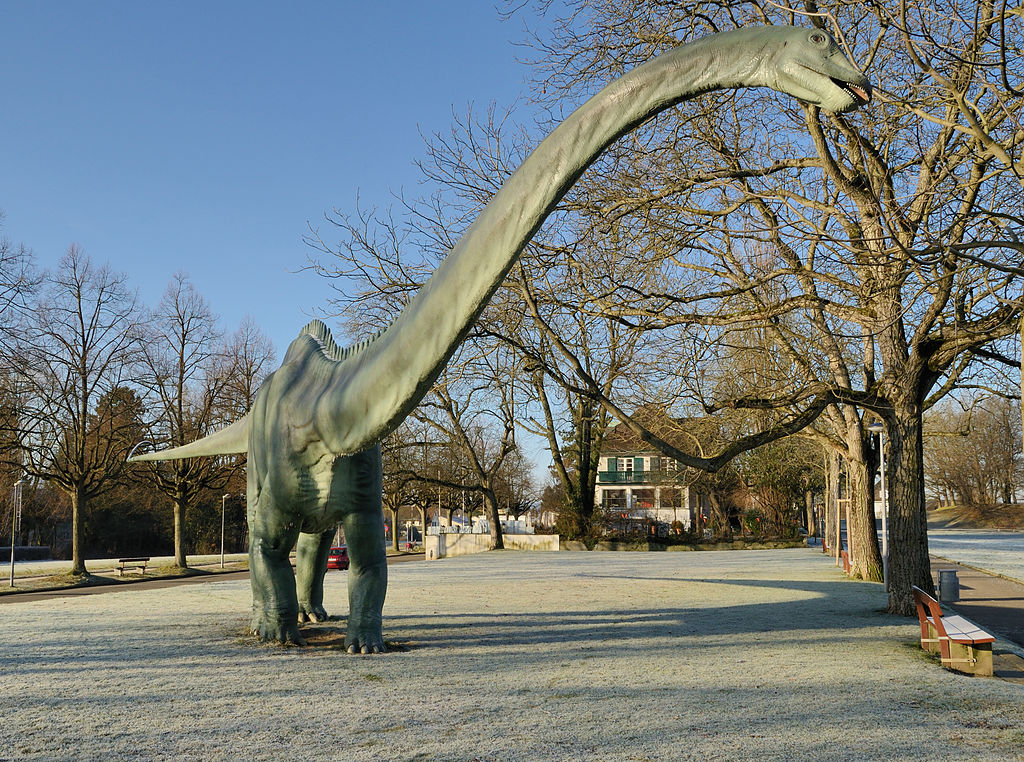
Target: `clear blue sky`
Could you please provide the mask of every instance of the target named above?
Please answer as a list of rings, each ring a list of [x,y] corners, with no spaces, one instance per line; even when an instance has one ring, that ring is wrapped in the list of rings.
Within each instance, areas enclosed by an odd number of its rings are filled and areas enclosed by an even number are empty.
[[[146,304],[155,305],[174,272],[185,271],[231,332],[250,313],[273,340],[279,356],[315,308],[324,306],[331,292],[323,280],[300,270],[310,253],[301,236],[331,208],[354,210],[358,193],[361,205],[388,205],[391,190],[416,195],[418,175],[412,162],[423,153],[420,134],[443,130],[468,103],[510,105],[521,91],[525,75],[511,41],[521,39],[521,20],[502,22],[489,0],[268,3],[264,2],[7,2],[0,5],[0,209],[6,214],[2,234],[33,249],[41,266],[51,267],[73,242],[94,258],[128,274]]]

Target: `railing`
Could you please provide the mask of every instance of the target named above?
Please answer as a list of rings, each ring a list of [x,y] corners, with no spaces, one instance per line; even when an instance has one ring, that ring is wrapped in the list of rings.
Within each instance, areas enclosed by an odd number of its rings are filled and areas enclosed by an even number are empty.
[[[598,471],[598,482],[602,484],[636,484],[659,485],[671,485],[676,483],[681,474],[675,471]]]

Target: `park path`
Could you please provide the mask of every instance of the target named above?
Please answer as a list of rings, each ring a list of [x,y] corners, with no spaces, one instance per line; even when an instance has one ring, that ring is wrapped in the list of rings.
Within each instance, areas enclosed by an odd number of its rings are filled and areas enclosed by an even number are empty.
[[[937,581],[939,571],[945,569],[956,569],[959,583],[959,600],[953,603],[942,602],[944,610],[949,608],[969,619],[994,635],[1004,638],[1020,648],[1017,652],[997,643],[994,649],[994,668],[997,677],[1024,685],[1024,587],[1021,583],[943,559],[933,557],[931,565],[933,574]]]
[[[1024,610],[1024,532],[954,528],[942,522],[930,522],[929,527],[929,546],[932,556],[932,570],[936,583],[941,569],[956,569],[961,594],[958,601],[944,605],[952,608],[985,629],[1010,641],[1020,648],[1017,654],[996,652],[996,668],[998,676],[1024,683]]]

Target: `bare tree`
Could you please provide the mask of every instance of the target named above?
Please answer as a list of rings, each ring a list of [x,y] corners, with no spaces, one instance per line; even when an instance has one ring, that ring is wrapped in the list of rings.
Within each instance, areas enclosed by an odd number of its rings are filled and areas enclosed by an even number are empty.
[[[497,477],[506,458],[515,451],[516,390],[521,388],[521,358],[495,338],[488,315],[484,315],[412,416],[433,431],[433,441],[447,443],[458,452],[467,469],[455,478],[436,475],[430,467],[415,474],[417,482],[479,494],[489,519],[492,549],[503,548],[501,523],[495,489]],[[336,212],[328,220],[340,230],[344,240],[335,246],[327,244],[315,230],[308,242],[331,258],[312,263],[313,269],[339,283],[337,305],[351,336],[372,336],[387,326],[454,243],[464,219],[452,223],[435,207],[433,215],[411,204],[409,221],[399,224],[393,218],[369,212],[350,216]],[[424,492],[420,508],[424,517],[431,497]],[[500,314],[500,301],[487,312]]]
[[[442,478],[447,482],[454,482],[458,470],[449,455],[447,443],[433,439],[429,428],[415,419],[409,418],[382,442],[383,484],[383,507],[391,516],[391,537],[393,549],[399,550],[399,531],[401,511],[410,508],[420,511],[423,530],[427,529],[427,511],[432,505],[438,506],[440,502],[436,498]],[[423,480],[427,474],[431,474],[432,480],[429,484]]]
[[[504,506],[506,515],[510,518],[517,520],[533,511],[539,504],[538,490],[534,482],[533,471],[534,464],[517,448],[510,453],[503,463],[496,480],[495,491],[498,504]]]
[[[270,340],[254,320],[247,315],[229,339],[226,348],[220,353],[221,363],[219,370],[224,387],[222,397],[226,406],[220,413],[228,421],[238,420],[251,409],[257,391],[264,380],[276,368],[276,354]]]
[[[911,584],[931,587],[924,512],[921,413],[970,373],[980,350],[1018,331],[1021,309],[1020,227],[1018,153],[1022,94],[1007,83],[1019,81],[1020,60],[999,47],[1007,11],[995,4],[916,1],[893,6],[821,2],[811,24],[836,19],[835,32],[879,83],[877,104],[854,115],[832,116],[773,96],[717,94],[654,123],[585,176],[575,197],[580,214],[613,221],[632,245],[622,256],[653,275],[642,292],[602,281],[606,313],[640,328],[667,332],[701,326],[706,346],[720,346],[729,326],[750,325],[770,333],[789,369],[787,386],[776,384],[766,394],[702,401],[709,408],[792,409],[788,422],[805,425],[829,405],[841,404],[832,435],[857,461],[861,485],[866,486],[863,430],[857,408],[871,410],[886,423],[892,514],[891,611],[912,614]],[[538,71],[549,100],[571,98],[680,41],[744,24],[808,22],[770,2],[705,3],[698,14],[691,8],[634,0],[616,4],[573,0],[551,36],[537,41]]]
[[[231,369],[212,310],[184,273],[178,273],[172,279],[151,317],[142,351],[146,369],[141,382],[149,390],[158,412],[152,436],[163,447],[177,447],[200,438],[223,423],[220,415],[226,404],[226,390],[229,383],[246,385],[246,379],[221,371],[226,368]],[[171,500],[173,507],[174,559],[178,567],[187,568],[185,544],[185,512],[205,491],[222,489],[238,466],[235,458],[193,458],[143,465],[152,483]]]
[[[492,549],[504,548],[500,511],[497,495],[501,474],[509,457],[516,451],[514,387],[518,360],[509,348],[476,338],[470,338],[463,346],[457,355],[413,414],[418,421],[434,430],[436,438],[450,443],[460,454],[466,466],[461,486],[439,480],[443,486],[457,486],[480,495],[489,522]]]
[[[138,436],[138,418],[116,400],[125,399],[125,386],[132,380],[139,353],[140,318],[134,294],[128,290],[125,276],[97,266],[77,246],[71,246],[42,291],[15,352],[19,362],[14,366],[19,410],[19,440],[25,471],[30,477],[50,481],[70,497],[72,508],[72,573],[86,574],[81,548],[82,521],[88,502],[101,494],[122,468],[128,451]]]
[[[706,454],[676,448],[631,418],[627,411],[653,403],[666,407],[706,409],[709,403],[680,383],[678,375],[693,369],[704,355],[691,331],[652,333],[644,323],[627,319],[609,308],[612,295],[644,296],[668,281],[644,259],[647,231],[621,223],[626,214],[617,205],[632,206],[631,198],[609,193],[604,180],[621,181],[609,168],[620,170],[630,157],[614,151],[586,174],[587,181],[559,207],[525,253],[507,288],[499,290],[479,329],[512,346],[525,359],[531,380],[530,429],[547,439],[567,503],[561,515],[573,517],[561,527],[570,535],[588,537],[594,530],[594,494],[601,439],[612,415],[633,428],[647,443],[691,467],[718,471],[738,454],[804,428],[829,403],[828,391],[818,386],[811,395],[785,392],[774,416],[760,415],[763,429],[737,432],[737,438]],[[525,154],[529,138],[508,125],[509,113],[499,116],[492,108],[482,120],[474,119],[472,112],[455,122],[449,133],[434,135],[428,144],[428,158],[419,164],[427,180],[441,190],[425,204],[405,203],[411,220],[401,240],[423,240],[438,248],[450,242],[465,221],[473,218]],[[786,403],[810,395],[811,404],[790,414]],[[386,228],[392,240],[397,240],[393,222]],[[763,391],[756,403],[767,409]],[[389,280],[393,288],[401,282],[394,277]]]
[[[926,418],[925,456],[928,481],[946,502],[964,505],[992,505],[998,503],[1016,503],[1022,471],[1019,406],[1004,396],[976,400],[964,409],[947,404],[933,410]]]
[[[24,475],[20,445],[20,410],[18,404],[17,384],[12,368],[18,361],[14,349],[29,300],[35,292],[41,280],[34,267],[32,252],[22,244],[15,244],[5,236],[0,236],[0,494],[10,496],[14,485]],[[11,527],[8,511],[4,528]],[[5,218],[0,210],[0,226]],[[25,503],[31,506],[31,501],[26,497]],[[6,505],[9,510],[14,510],[13,505]],[[17,543],[11,538],[12,545]]]
[[[32,295],[40,284],[41,278],[34,268],[33,253],[23,244],[15,244],[5,236],[0,236],[0,349],[5,355],[9,354],[15,339],[17,322]],[[3,214],[0,210],[0,224],[3,220]]]

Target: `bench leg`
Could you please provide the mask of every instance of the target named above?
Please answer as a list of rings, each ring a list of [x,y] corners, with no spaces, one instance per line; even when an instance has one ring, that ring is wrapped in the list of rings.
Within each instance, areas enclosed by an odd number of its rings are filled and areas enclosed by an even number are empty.
[[[946,668],[963,673],[980,676],[993,676],[992,644],[988,643],[972,645],[962,644],[950,641],[948,649],[949,655],[942,658],[942,663]]]

